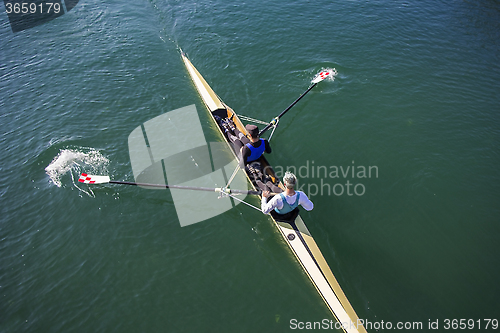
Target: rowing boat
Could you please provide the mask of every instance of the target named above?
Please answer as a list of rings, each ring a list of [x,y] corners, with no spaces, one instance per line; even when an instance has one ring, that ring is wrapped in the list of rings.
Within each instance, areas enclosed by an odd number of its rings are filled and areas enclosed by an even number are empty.
[[[314,286],[337,321],[336,327],[341,328],[347,333],[366,332],[358,317],[341,288],[321,252],[299,214],[294,221],[278,221],[271,216],[272,221],[295,256]],[[238,130],[244,134],[248,134],[245,127],[236,113],[219,98],[184,53],[182,53],[182,58],[194,84],[221,135],[231,148],[236,159],[237,155],[233,149],[216,117],[232,119]],[[276,176],[266,159],[263,155],[259,161],[263,166],[268,175],[280,188],[284,189],[283,185]],[[257,191],[257,189],[247,174],[248,180]]]

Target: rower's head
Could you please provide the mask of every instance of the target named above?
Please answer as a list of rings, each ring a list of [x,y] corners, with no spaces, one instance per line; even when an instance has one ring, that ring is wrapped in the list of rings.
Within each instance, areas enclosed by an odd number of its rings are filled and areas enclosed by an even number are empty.
[[[296,184],[297,180],[295,175],[292,173],[288,171],[286,171],[284,176],[283,178],[283,182],[286,188],[291,189],[293,189]]]
[[[259,131],[258,126],[250,124],[248,124],[245,126],[251,138],[256,139],[260,138],[259,137]]]

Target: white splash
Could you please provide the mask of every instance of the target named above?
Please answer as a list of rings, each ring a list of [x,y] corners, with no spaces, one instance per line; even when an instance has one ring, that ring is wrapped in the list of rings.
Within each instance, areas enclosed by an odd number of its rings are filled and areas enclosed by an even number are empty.
[[[62,149],[58,155],[53,160],[45,169],[46,172],[50,179],[56,186],[61,187],[63,182],[61,180],[64,175],[70,173],[73,180],[73,184],[77,187],[74,180],[74,174],[78,176],[83,172],[98,174],[107,174],[107,167],[110,161],[98,151],[92,148],[81,148],[79,149]]]

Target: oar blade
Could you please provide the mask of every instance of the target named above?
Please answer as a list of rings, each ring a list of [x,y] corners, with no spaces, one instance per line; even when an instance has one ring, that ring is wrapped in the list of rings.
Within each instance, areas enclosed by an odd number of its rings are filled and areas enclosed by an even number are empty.
[[[85,173],[82,173],[78,180],[80,183],[91,184],[97,184],[108,183],[110,182],[110,178],[111,177],[107,176],[89,175]]]
[[[334,79],[334,77],[337,73],[335,69],[327,69],[323,70],[315,76],[311,82],[314,84],[324,80],[328,78],[332,80]]]

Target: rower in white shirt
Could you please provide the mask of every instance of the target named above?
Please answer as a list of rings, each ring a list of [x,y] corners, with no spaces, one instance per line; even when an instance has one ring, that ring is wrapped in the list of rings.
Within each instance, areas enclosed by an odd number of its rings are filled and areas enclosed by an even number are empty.
[[[284,215],[296,210],[299,204],[308,211],[312,210],[314,208],[314,204],[312,203],[304,192],[294,190],[297,180],[294,174],[287,171],[283,178],[283,182],[286,188],[284,192],[274,196],[269,202],[267,200],[270,195],[270,191],[263,191],[262,196],[261,209],[264,214],[269,214],[272,210],[279,215]]]

